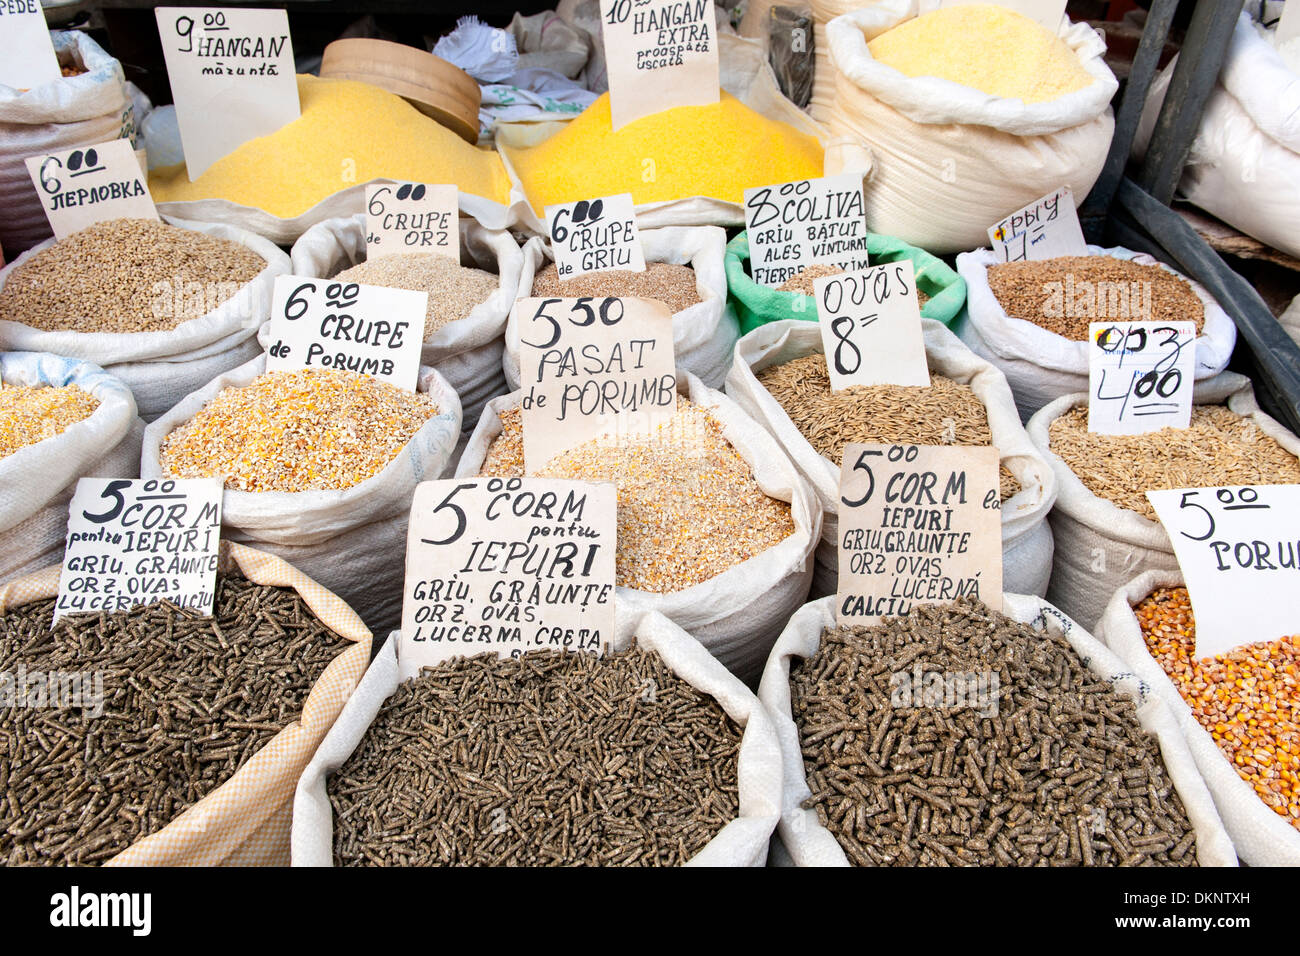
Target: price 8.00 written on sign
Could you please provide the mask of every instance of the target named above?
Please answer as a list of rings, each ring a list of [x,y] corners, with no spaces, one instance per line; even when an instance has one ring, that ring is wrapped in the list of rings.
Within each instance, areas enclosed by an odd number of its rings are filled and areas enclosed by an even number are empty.
[[[366,258],[373,259],[392,254],[423,253],[441,255],[460,263],[460,248],[458,197],[458,186],[406,182],[397,184],[372,184],[366,187]]]
[[[673,107],[710,105],[719,101],[720,77],[714,0],[600,0],[601,25],[607,67],[612,127],[615,131],[635,120]]]
[[[1087,256],[1088,250],[1078,218],[1071,188],[1064,186],[1006,217],[987,230],[992,248],[998,260],[1002,262],[1042,260],[1065,256]]]
[[[118,139],[99,144],[25,159],[25,163],[56,239],[62,239],[97,222],[120,218],[160,219],[144,180],[140,163],[128,139]]]
[[[267,371],[308,368],[358,372],[414,392],[418,379],[428,293],[288,275],[276,277],[268,326]]]
[[[1116,435],[1137,435],[1167,427],[1188,428],[1192,411],[1195,364],[1195,324],[1189,321],[1163,323],[1145,322],[1089,323],[1089,432]]]
[[[1002,607],[1002,570],[999,454],[993,447],[850,444],[845,448],[840,479],[837,614],[839,623],[875,624],[883,617],[907,614],[915,605],[950,602],[966,596],[978,599],[997,611]]]
[[[756,283],[775,288],[783,284],[798,272],[812,265],[833,265],[845,271],[861,271],[869,268],[862,174],[848,173],[754,188],[744,190],[744,204],[750,256],[750,274]]]
[[[287,13],[284,9],[255,9],[236,7],[158,7],[155,12],[189,179],[197,179],[209,166],[249,140],[268,135],[300,117],[297,81]]]
[[[530,298],[517,300],[513,320],[520,330],[521,406],[526,473],[534,474],[557,455],[595,439],[649,434],[674,417],[677,397],[671,313],[664,303],[647,298]]]
[[[401,680],[418,675],[421,667],[436,665],[454,656],[493,652],[506,657],[542,649],[603,652],[613,639],[617,492],[614,484],[540,478],[442,479],[421,483],[415,489],[409,525],[403,607],[398,656]]]
[[[1150,491],[1146,493],[1170,539],[1191,598],[1196,624],[1196,658],[1208,658],[1250,643],[1277,640],[1300,632],[1300,613],[1292,599],[1300,582],[1300,485],[1263,485]]]
[[[632,194],[626,193],[611,196],[546,207],[545,211],[559,278],[563,280],[587,273],[612,270],[645,272],[646,264],[635,218]]]
[[[220,540],[222,482],[218,479],[127,479],[80,478],[70,502],[65,554],[60,574],[54,621],[69,613],[126,611],[135,606],[164,600],[211,615],[213,607]]]
[[[0,84],[22,90],[32,89],[61,79],[62,73],[52,42],[48,26],[39,0],[4,0],[0,5]]]
[[[818,319],[833,392],[855,385],[929,386],[930,382],[913,265],[907,259],[862,271],[818,278],[814,283]]]

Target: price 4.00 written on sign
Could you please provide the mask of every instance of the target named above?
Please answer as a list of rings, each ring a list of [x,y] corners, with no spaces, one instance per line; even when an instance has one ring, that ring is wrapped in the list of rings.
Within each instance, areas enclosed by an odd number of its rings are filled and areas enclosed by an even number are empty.
[[[1136,435],[1168,427],[1187,428],[1191,419],[1195,366],[1195,324],[1189,321],[1164,323],[1144,322],[1091,323],[1089,327],[1089,431],[1117,435]]]

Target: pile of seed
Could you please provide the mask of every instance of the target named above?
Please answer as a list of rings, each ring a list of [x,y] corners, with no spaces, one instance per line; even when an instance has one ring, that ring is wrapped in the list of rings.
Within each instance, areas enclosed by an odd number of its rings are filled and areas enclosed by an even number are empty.
[[[700,406],[679,398],[676,416],[651,436],[595,440],[552,459],[537,475],[578,480],[616,482],[618,492],[616,584],[653,593],[672,593],[699,584],[771,548],[795,531],[789,503],[767,496],[759,487],[747,462],[724,437],[722,426]],[[522,416],[517,408],[501,413],[503,432],[492,442],[480,472],[481,476],[519,477],[524,475]]]
[[[791,697],[811,796],[805,801],[856,865],[1196,865],[1194,831],[1162,761],[1157,740],[1141,729],[1133,702],[1088,671],[1063,637],[1015,622],[975,601],[925,606],[875,627],[827,628],[817,653],[791,671]],[[924,697],[923,688],[953,679],[953,695]],[[986,681],[986,701],[967,683],[956,693],[957,679],[980,680]]]
[[[1099,256],[1069,256],[1037,261],[1013,262],[994,265],[986,271],[990,288],[1007,315],[1026,320],[1073,341],[1087,341],[1089,322],[1140,320],[1160,322],[1194,321],[1199,336],[1204,326],[1204,305],[1185,279],[1161,267],[1103,255]]]
[[[1203,728],[1208,731],[1234,768],[1270,808],[1300,830],[1300,635],[1250,644],[1211,658],[1195,658],[1195,621],[1187,588],[1159,588],[1133,608],[1149,651],[1171,679]]]
[[[741,731],[716,702],[673,674],[656,654],[635,649],[602,659],[592,654],[534,650],[515,660],[488,654],[448,661],[399,686],[383,705],[359,746],[328,783],[334,818],[335,865],[459,866],[678,865],[690,859],[739,813],[737,768]]]
[[[230,489],[248,492],[326,490],[345,490],[375,475],[390,463],[424,424],[439,412],[429,395],[405,390],[366,375],[323,369],[268,372],[245,386],[229,386],[217,394],[193,418],[170,433],[162,442],[159,461],[165,475],[181,478],[220,477]]]
[[[335,280],[429,293],[423,340],[428,341],[436,331],[451,323],[467,317],[475,308],[487,300],[500,286],[499,277],[483,270],[464,266],[448,257],[424,253],[387,255],[360,263],[338,274]]]
[[[798,292],[812,297],[815,293],[815,280],[819,278],[841,274],[845,271],[837,266],[823,265],[811,265],[796,273],[782,285],[778,287],[776,291],[789,292]],[[923,307],[930,297],[923,291],[917,288],[918,305]]]
[[[698,293],[696,273],[691,267],[660,262],[649,262],[645,272],[616,270],[588,273],[560,281],[555,263],[550,263],[537,272],[532,285],[532,295],[536,297],[638,297],[662,301],[674,314],[703,301]]]
[[[91,416],[101,403],[95,397],[76,385],[35,387],[0,384],[0,458],[7,457],[22,448],[59,435],[70,426]]]
[[[0,618],[0,671],[14,679],[12,694],[25,693],[16,676],[25,667],[27,706],[0,706],[0,864],[98,864],[158,830],[227,780],[285,726],[297,719],[311,687],[347,642],[326,628],[292,590],[254,585],[239,576],[220,577],[212,618],[162,602],[124,612],[65,616],[52,630],[53,599],[26,605]],[[102,679],[102,712],[93,700],[88,707],[35,706],[30,682],[37,672],[96,674]]]
[[[855,386],[833,393],[824,354],[816,353],[762,370],[756,378],[782,407],[801,434],[818,453],[839,465],[846,446],[853,443],[891,443],[984,446],[993,445],[986,408],[970,387],[933,373],[930,387],[884,385]],[[1001,498],[1005,501],[1019,491],[1019,483],[1005,466],[1000,466]]]
[[[241,244],[157,221],[140,219],[113,219],[94,224],[38,252],[11,272],[0,291],[0,318],[43,330],[119,333],[169,330],[218,306],[266,268],[266,260]],[[202,290],[203,309],[175,308],[176,299],[184,299],[193,283]]]
[[[1221,406],[1195,406],[1188,429],[1167,428],[1141,435],[1117,436],[1087,432],[1088,410],[1085,403],[1066,412],[1049,426],[1049,449],[1060,457],[1091,493],[1155,521],[1158,517],[1144,494],[1149,490],[1246,485],[1300,483],[1300,461],[1249,419]]]

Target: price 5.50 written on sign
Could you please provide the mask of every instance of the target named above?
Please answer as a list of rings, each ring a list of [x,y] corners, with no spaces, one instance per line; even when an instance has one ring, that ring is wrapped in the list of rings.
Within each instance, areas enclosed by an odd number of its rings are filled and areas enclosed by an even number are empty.
[[[1089,431],[1117,435],[1136,435],[1169,427],[1184,428],[1189,426],[1192,409],[1195,367],[1195,325],[1191,321],[1164,323],[1143,322],[1089,323]]]
[[[814,285],[819,324],[833,392],[855,385],[929,386],[930,382],[912,262],[905,260],[862,271],[818,278]]]

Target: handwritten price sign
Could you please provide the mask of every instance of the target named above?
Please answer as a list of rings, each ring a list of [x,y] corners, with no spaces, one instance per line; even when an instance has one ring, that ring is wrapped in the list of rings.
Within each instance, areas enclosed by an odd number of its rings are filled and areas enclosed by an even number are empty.
[[[1135,435],[1170,427],[1185,428],[1190,424],[1193,400],[1196,325],[1191,322],[1156,323],[1132,322],[1119,324],[1091,323],[1089,327],[1090,358],[1089,430],[1098,434]]]
[[[927,387],[930,383],[912,262],[905,260],[858,272],[818,278],[814,285],[820,327],[833,391],[853,386],[886,384]]]

